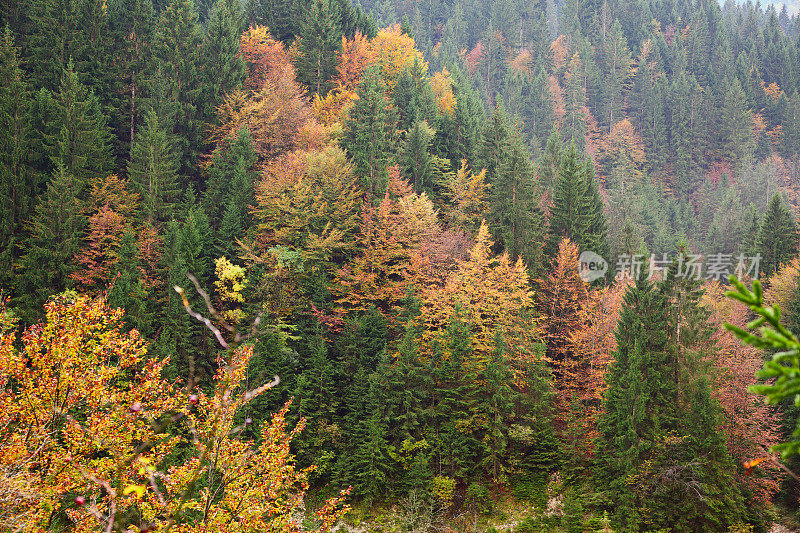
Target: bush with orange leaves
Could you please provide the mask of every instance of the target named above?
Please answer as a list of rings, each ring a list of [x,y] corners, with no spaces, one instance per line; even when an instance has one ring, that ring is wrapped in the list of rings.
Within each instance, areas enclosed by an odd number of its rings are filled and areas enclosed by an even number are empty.
[[[236,426],[234,415],[246,403],[270,388],[270,384],[248,391],[241,387],[253,346],[242,346],[220,357],[213,392],[207,393],[168,382],[160,375],[167,361],[148,358],[145,344],[136,331],[122,332],[122,310],[111,310],[102,298],[93,300],[73,293],[55,297],[46,306],[46,321],[24,331],[18,348],[14,333],[4,333],[0,339],[0,467],[0,530],[38,533],[66,527],[73,531],[278,532],[300,531],[298,516],[302,509],[309,469],[296,469],[289,447],[291,439],[303,428],[303,422],[287,433],[285,417],[288,403],[262,428],[260,445],[238,438],[243,425]],[[348,508],[342,505],[341,497],[329,500],[317,513],[319,531],[327,531]]]

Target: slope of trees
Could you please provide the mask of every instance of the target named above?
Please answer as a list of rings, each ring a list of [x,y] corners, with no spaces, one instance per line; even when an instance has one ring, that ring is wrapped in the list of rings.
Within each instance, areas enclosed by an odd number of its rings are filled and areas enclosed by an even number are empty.
[[[767,449],[792,437],[797,411],[786,401],[774,407],[747,392],[765,355],[756,348],[741,349],[723,323],[745,328],[753,312],[724,298],[728,275],[765,279],[767,301],[780,304],[794,330],[799,316],[797,211],[800,206],[800,18],[747,2],[572,2],[331,0],[11,1],[3,3],[0,62],[0,351],[2,379],[0,469],[0,522],[11,530],[134,528],[298,531],[292,514],[305,498],[307,529],[328,529],[342,514],[322,497],[352,486],[351,499],[365,513],[391,513],[400,529],[488,529],[493,509],[520,500],[531,511],[518,530],[765,531],[779,512],[796,513],[798,488]],[[586,256],[608,264],[600,279],[585,280]],[[281,380],[266,394],[254,388],[278,374]],[[186,309],[214,309],[204,321]],[[175,292],[191,280],[200,291]],[[221,354],[220,341],[238,346]]]

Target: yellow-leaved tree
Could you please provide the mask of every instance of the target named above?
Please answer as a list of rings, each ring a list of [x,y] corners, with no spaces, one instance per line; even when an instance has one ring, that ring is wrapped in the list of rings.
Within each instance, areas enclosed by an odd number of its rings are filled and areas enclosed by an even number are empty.
[[[527,270],[521,258],[512,263],[507,253],[493,257],[491,250],[493,244],[485,220],[479,228],[475,244],[467,261],[463,262],[442,287],[432,286],[425,296],[420,315],[416,319],[420,325],[421,336],[419,340],[420,354],[432,353],[440,335],[457,316],[471,326],[471,349],[478,364],[488,361],[493,353],[500,348],[496,345],[501,335],[505,351],[520,386],[527,366],[536,359],[535,346],[539,342],[541,329],[532,315],[532,294],[529,288]]]
[[[6,327],[0,339],[0,523],[0,531],[41,532],[67,529],[76,532],[114,531],[235,532],[299,532],[308,470],[296,469],[289,447],[292,437],[302,430],[303,422],[287,432],[285,417],[288,404],[263,426],[259,445],[238,437],[243,426],[235,421],[236,412],[247,402],[268,390],[274,382],[248,391],[242,386],[253,345],[243,345],[221,356],[212,391],[207,394],[189,384],[169,383],[161,374],[167,361],[148,357],[145,343],[136,331],[123,332],[122,311],[109,308],[103,298],[94,299],[66,292],[47,303],[45,321],[26,330],[19,341]],[[318,531],[327,530],[346,510],[339,497],[329,500],[317,513]]]

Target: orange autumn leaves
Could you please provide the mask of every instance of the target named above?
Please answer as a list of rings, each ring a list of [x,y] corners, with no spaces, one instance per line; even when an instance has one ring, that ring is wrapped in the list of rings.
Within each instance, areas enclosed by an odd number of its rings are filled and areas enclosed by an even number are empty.
[[[125,333],[121,330],[122,311],[109,309],[104,300],[66,294],[54,298],[46,305],[46,321],[25,331],[17,349],[14,334],[0,335],[0,503],[0,527],[5,531],[46,532],[57,514],[70,518],[73,531],[140,531],[148,528],[176,532],[301,531],[294,512],[302,506],[309,471],[296,469],[288,443],[302,428],[303,422],[289,432],[284,421],[288,406],[262,427],[260,446],[240,438],[241,428],[233,419],[241,405],[267,390],[264,386],[247,393],[240,390],[253,348],[245,346],[228,353],[215,378],[213,392],[188,391],[165,380],[161,374],[167,361],[148,358],[143,340],[136,331]],[[318,513],[320,531],[327,530],[347,509],[334,497]],[[186,460],[176,463],[168,458],[178,453]],[[204,490],[192,489],[202,476]]]

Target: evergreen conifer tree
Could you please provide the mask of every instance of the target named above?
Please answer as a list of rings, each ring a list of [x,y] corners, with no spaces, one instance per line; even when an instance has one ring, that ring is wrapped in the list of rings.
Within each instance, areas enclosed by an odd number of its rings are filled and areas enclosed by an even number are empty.
[[[567,237],[577,244],[581,250],[590,250],[606,258],[609,249],[606,234],[606,222],[603,203],[599,195],[599,187],[592,171],[591,161],[582,160],[573,143],[562,155],[557,184],[554,193],[547,241],[544,251],[545,258],[555,257],[560,241]]]
[[[179,164],[179,155],[176,150],[171,135],[161,123],[156,112],[150,109],[145,116],[145,123],[134,139],[131,149],[131,159],[128,165],[128,170],[133,190],[139,194],[141,199],[141,215],[150,225],[166,222],[172,213],[173,205],[178,198],[177,171]]]
[[[350,112],[349,116],[344,125],[343,145],[351,156],[355,167],[355,173],[364,181],[364,188],[373,199],[383,194],[388,175],[386,169],[389,159],[389,155],[394,144],[394,121],[381,88],[379,74],[375,68],[368,68],[364,73],[358,92],[359,97]]]
[[[781,264],[787,263],[797,255],[798,243],[797,228],[794,217],[786,206],[780,194],[776,193],[771,200],[760,226],[756,246],[757,251],[761,254],[761,271],[763,276],[768,276],[779,269]]]
[[[299,55],[295,62],[298,80],[306,86],[310,92],[324,97],[333,86],[333,79],[337,73],[338,55],[342,45],[341,19],[342,15],[339,11],[339,4],[334,0],[310,0],[304,14],[299,37]]]

